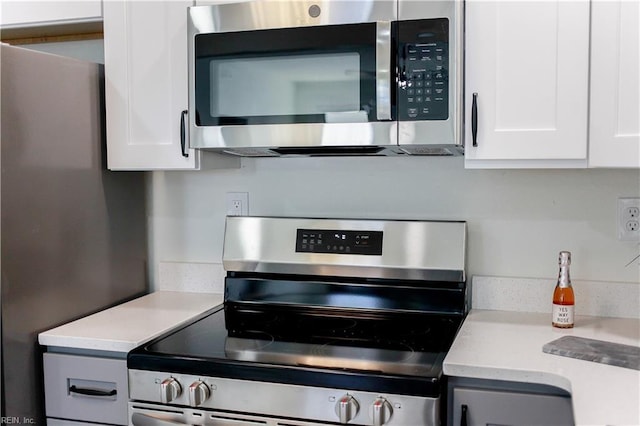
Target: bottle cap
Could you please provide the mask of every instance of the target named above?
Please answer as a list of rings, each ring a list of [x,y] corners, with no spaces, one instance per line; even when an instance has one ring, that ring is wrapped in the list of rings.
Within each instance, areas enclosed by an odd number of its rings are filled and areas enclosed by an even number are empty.
[[[568,251],[561,251],[559,254],[559,265],[562,266],[567,266],[571,264],[571,253]]]

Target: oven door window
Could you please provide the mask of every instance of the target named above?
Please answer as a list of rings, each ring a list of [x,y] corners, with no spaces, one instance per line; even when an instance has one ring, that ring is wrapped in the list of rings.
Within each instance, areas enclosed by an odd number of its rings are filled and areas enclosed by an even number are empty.
[[[258,124],[275,124],[377,121],[376,43],[377,27],[375,23],[306,27],[225,33],[197,34],[195,41],[195,87],[196,125],[203,126]]]

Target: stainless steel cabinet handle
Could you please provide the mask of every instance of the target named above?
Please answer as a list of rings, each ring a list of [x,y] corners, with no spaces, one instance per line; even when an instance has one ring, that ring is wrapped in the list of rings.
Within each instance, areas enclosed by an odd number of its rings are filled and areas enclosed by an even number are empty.
[[[477,110],[477,98],[478,94],[473,92],[472,107],[471,125],[472,127],[472,135],[473,147],[477,147],[478,146],[477,141],[477,131],[478,127]]]
[[[376,116],[378,120],[391,120],[391,26],[391,21],[379,21],[376,25],[376,99],[377,107]]]
[[[109,398],[117,395],[117,389],[109,390],[105,390],[85,388],[80,388],[73,385],[69,387],[69,393],[76,394],[84,396]]]
[[[190,154],[186,150],[186,126],[185,119],[188,115],[188,111],[184,109],[181,113],[180,129],[181,147],[181,152],[184,157],[188,158]]]

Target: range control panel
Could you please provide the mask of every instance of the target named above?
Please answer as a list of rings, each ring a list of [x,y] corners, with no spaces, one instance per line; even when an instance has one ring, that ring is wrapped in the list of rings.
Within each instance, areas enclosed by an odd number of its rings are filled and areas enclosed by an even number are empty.
[[[382,255],[382,249],[383,231],[362,231],[340,230],[325,230],[297,229],[296,246],[296,252],[319,253],[345,254],[360,255]]]
[[[398,88],[397,92],[398,100],[398,117],[400,121],[431,120],[448,120],[449,92],[449,21],[445,18],[435,19],[398,22]]]

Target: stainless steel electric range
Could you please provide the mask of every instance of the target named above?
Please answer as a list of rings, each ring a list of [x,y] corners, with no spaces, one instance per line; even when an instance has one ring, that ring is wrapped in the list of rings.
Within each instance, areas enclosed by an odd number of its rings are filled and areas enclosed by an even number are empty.
[[[129,411],[131,424],[140,426],[178,424],[236,426],[244,425],[293,426],[330,424],[379,425],[440,425],[446,391],[441,364],[468,309],[465,279],[466,224],[462,222],[351,220],[245,217],[227,217],[223,259],[226,273],[224,305],[194,322],[134,350],[128,356],[130,391]]]

